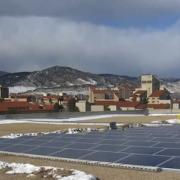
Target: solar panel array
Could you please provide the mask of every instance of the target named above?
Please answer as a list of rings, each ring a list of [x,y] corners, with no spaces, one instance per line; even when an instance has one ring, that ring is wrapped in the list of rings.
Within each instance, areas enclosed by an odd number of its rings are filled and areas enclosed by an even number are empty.
[[[116,130],[101,132],[93,132],[85,134],[51,134],[40,136],[25,136],[15,139],[0,139],[0,151],[14,152],[57,157],[69,158],[94,161],[120,163],[133,165],[152,166],[164,168],[176,169],[180,169],[180,126],[165,126],[161,127],[152,127],[130,128],[124,131],[120,130]]]

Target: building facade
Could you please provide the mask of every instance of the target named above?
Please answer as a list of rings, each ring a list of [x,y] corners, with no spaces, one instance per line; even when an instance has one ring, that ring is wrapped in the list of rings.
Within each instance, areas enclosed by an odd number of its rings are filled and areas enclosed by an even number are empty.
[[[118,89],[116,91],[116,89],[100,88],[89,88],[89,103],[95,103],[97,101],[113,101],[118,102],[120,97],[120,95]]]
[[[0,98],[8,98],[9,96],[9,88],[4,87],[0,86]]]
[[[147,92],[147,97],[148,97],[155,91],[160,89],[160,82],[154,75],[148,74],[146,75],[142,75],[141,78],[141,88],[142,90],[146,90]]]

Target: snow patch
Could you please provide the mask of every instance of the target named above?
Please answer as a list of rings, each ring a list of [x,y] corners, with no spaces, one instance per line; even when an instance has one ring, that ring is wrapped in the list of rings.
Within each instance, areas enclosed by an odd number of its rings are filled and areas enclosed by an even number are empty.
[[[93,131],[98,131],[98,129],[94,128],[69,128],[68,131],[62,131],[60,130],[48,132],[44,132],[30,133],[15,133],[17,134],[12,133],[9,135],[1,136],[0,138],[9,139],[14,139],[24,136],[41,136],[51,134],[63,134],[61,133],[70,134],[86,133],[89,133]]]
[[[103,115],[97,115],[87,116],[79,117],[71,118],[55,119],[44,119],[46,118],[42,119],[24,119],[24,120],[33,122],[33,121],[37,122],[35,121],[39,122],[37,121],[42,122],[71,122],[91,120],[100,119],[106,118],[119,117],[123,117],[121,116],[126,117],[126,116],[129,117],[139,116],[143,116],[145,115],[133,114],[107,114]]]
[[[78,134],[80,132],[76,129],[69,128],[67,133],[65,134]]]
[[[21,120],[0,120],[0,124],[7,124],[20,123],[27,123],[27,121]]]
[[[83,84],[92,84],[90,82],[80,78],[78,78],[77,81],[80,85]]]
[[[9,135],[1,136],[0,138],[10,139],[14,139],[24,136],[37,136],[41,135],[42,137],[42,135],[53,134],[60,134],[63,132],[59,130],[58,131],[46,132],[31,133],[15,133],[17,134],[12,133]]]
[[[74,84],[68,81],[66,81],[66,85],[69,86],[74,86]]]
[[[62,175],[58,173],[58,169],[59,170],[63,172],[64,169],[57,168],[53,167],[43,166],[35,166],[31,164],[13,163],[8,163],[1,161],[0,162],[0,169],[7,169],[6,174],[27,174],[27,177],[30,177],[35,176],[39,174],[43,174],[43,178],[48,177],[52,177],[57,180],[95,180],[97,179],[95,176],[87,174],[85,172],[74,170],[70,170],[70,175],[68,175],[64,177],[60,176]]]
[[[97,82],[94,80],[90,78],[88,78],[90,84],[93,85],[97,85]]]
[[[153,113],[151,114],[147,115],[149,116],[176,116],[178,114],[176,113]]]
[[[34,90],[37,89],[35,87],[31,87],[19,86],[12,86],[14,87],[9,87],[9,92],[12,93],[21,93]]]
[[[172,124],[180,124],[180,119],[170,119],[166,120],[167,123]]]
[[[58,180],[95,180],[98,178],[95,178],[95,177],[91,175],[87,175],[87,174],[81,171],[74,170],[74,171],[71,176],[65,177],[64,177]]]
[[[41,168],[30,164],[22,164],[12,163],[10,164],[6,164],[7,167],[12,169],[8,171],[7,170],[6,174],[31,174],[35,172],[38,172],[40,169]]]

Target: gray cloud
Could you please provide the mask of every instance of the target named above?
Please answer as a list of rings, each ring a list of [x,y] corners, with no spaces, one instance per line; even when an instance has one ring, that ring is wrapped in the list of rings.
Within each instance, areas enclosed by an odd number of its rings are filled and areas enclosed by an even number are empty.
[[[1,70],[16,71],[22,71],[38,69],[54,65],[58,65],[69,66],[92,72],[101,73],[113,73],[120,74],[137,75],[141,73],[155,73],[161,75],[180,75],[178,68],[180,64],[180,51],[180,23],[178,22],[172,26],[165,30],[128,28],[120,29],[87,23],[67,21],[67,20],[56,18],[48,18],[26,17],[22,18],[2,17],[0,19],[0,64]]]
[[[174,16],[180,15],[180,0],[98,0],[100,1],[94,0],[31,0],[27,1],[23,0],[0,0],[0,16],[21,16],[25,15],[38,16],[50,16],[57,17],[68,18],[72,20],[81,20],[85,21],[106,23],[107,22],[111,23],[113,21],[123,22],[129,18],[134,21],[136,16],[137,17],[136,21],[140,20],[144,20],[151,19],[156,20],[159,18],[168,17],[169,14]]]

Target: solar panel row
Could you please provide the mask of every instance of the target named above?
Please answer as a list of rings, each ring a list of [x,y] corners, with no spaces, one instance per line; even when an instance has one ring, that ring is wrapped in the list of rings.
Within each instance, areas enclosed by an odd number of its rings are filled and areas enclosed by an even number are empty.
[[[171,126],[167,127],[147,128],[135,128],[129,129],[125,131],[116,131],[94,132],[86,134],[75,134],[71,135],[63,134],[50,134],[42,136],[37,136],[33,137],[27,136],[21,137],[17,139],[0,139],[0,150],[2,151],[23,153],[41,155],[69,158],[87,160],[108,162],[112,162],[128,164],[148,166],[158,166],[166,168],[180,169],[180,140],[177,138],[180,137],[180,126]]]

